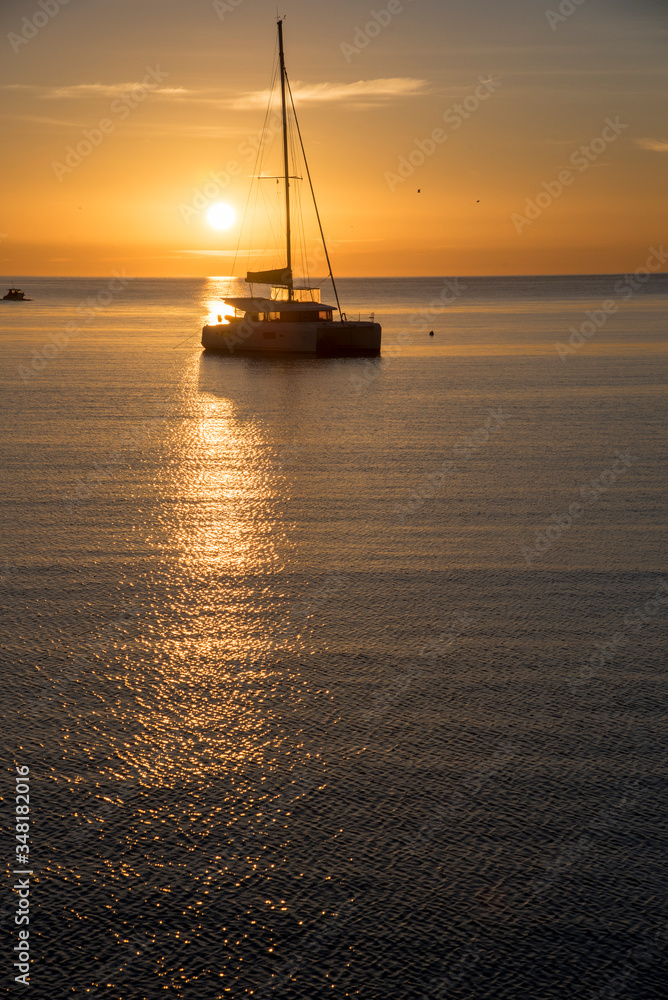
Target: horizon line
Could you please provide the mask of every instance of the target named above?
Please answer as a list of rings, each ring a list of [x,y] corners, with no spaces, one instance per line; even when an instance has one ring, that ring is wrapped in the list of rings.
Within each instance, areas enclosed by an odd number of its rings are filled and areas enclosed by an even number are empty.
[[[368,275],[338,275],[335,280],[411,280],[433,278],[490,279],[566,277],[619,277],[633,272],[627,271],[615,271],[613,272],[565,272],[502,274],[462,274],[442,273],[411,275],[372,274]],[[109,277],[109,273],[84,275],[80,274],[24,274],[11,278],[8,274],[0,275],[0,280],[8,279],[12,281],[25,279],[30,280],[53,279],[65,280],[70,279],[105,279]],[[231,275],[126,275],[133,280],[210,280],[223,278],[233,280],[246,281],[243,277]],[[651,272],[650,277],[668,276],[668,271]],[[311,280],[318,281],[330,281],[329,276],[322,277],[316,276]]]

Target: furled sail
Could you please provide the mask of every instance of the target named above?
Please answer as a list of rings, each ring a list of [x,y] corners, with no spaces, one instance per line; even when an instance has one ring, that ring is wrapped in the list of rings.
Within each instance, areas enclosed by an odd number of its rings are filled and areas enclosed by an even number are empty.
[[[293,278],[291,268],[286,267],[277,269],[253,272],[249,271],[246,278],[247,283],[253,283],[275,285],[291,285]]]

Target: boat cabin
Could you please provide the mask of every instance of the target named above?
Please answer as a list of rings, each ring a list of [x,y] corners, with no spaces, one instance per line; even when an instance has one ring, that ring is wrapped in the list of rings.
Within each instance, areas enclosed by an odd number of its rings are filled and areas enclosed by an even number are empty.
[[[333,320],[334,306],[312,301],[304,301],[286,300],[271,298],[247,298],[229,298],[224,300],[226,304],[241,312],[250,320],[256,322],[303,323],[328,322]]]
[[[298,323],[332,322],[335,307],[320,302],[320,287],[294,283],[292,270],[288,267],[246,273],[246,280],[251,287],[251,293],[255,284],[267,285],[271,286],[271,296],[245,297],[224,299],[225,303],[245,315],[246,318],[254,322]]]

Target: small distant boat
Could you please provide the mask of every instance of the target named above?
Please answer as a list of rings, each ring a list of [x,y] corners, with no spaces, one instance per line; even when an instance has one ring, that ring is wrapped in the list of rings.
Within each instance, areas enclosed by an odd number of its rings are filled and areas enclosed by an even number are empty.
[[[33,301],[26,297],[24,292],[17,288],[10,288],[7,294],[3,296],[3,300],[10,301]]]
[[[382,328],[371,316],[369,321],[349,320],[341,308],[299,128],[285,65],[282,18],[278,22],[282,123],[283,172],[279,177],[267,178],[259,174],[260,180],[269,179],[282,180],[284,185],[284,220],[285,244],[280,256],[285,252],[285,265],[271,270],[249,271],[245,279],[252,289],[249,296],[225,299],[225,304],[234,309],[234,316],[227,322],[203,326],[202,345],[208,351],[240,352],[289,353],[335,356],[346,355],[380,355]],[[291,218],[291,181],[303,179],[292,176],[290,152],[294,149],[301,149],[322,243],[337,306],[324,304],[320,300],[320,289],[304,279],[298,282],[293,275],[293,236],[295,228]],[[253,294],[253,283],[271,287],[271,296]],[[293,134],[288,132],[288,96],[294,121]],[[341,316],[334,320],[335,310]]]

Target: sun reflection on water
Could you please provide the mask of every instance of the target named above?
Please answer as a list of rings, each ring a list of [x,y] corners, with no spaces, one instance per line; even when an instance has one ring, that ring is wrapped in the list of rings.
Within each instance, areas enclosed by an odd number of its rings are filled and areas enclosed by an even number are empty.
[[[228,323],[230,318],[234,317],[235,312],[234,308],[225,304],[223,299],[232,295],[240,293],[239,280],[231,276],[217,276],[208,278],[204,293],[202,307],[205,317],[205,323],[209,325],[224,324]]]
[[[187,777],[237,768],[252,761],[265,767],[276,748],[275,739],[268,739],[273,723],[260,708],[264,691],[274,682],[275,658],[289,651],[287,635],[281,633],[285,619],[278,575],[289,559],[290,542],[287,527],[280,518],[280,478],[271,466],[273,450],[260,424],[240,413],[233,399],[202,391],[198,385],[200,357],[188,361],[180,396],[185,415],[169,424],[163,442],[166,469],[161,486],[171,502],[158,504],[153,543],[163,546],[164,554],[154,588],[153,624],[143,637],[147,662],[144,676],[135,678],[137,738],[125,757],[142,782],[171,786]]]
[[[229,323],[229,320],[234,317],[235,311],[233,307],[226,304],[221,299],[212,299],[207,301],[206,306],[207,313],[206,320],[206,324],[210,325],[225,324]]]

